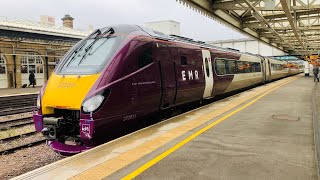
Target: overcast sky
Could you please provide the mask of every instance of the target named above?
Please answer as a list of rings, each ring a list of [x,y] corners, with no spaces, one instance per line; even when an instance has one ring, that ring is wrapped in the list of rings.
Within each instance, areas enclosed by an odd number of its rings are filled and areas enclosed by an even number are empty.
[[[200,14],[173,0],[7,0],[1,2],[0,11],[0,16],[11,18],[25,19],[35,21],[40,21],[40,15],[48,15],[56,17],[56,24],[61,25],[62,23],[61,18],[66,14],[70,14],[74,19],[74,27],[80,29],[87,29],[89,24],[96,28],[114,24],[133,24],[144,25],[145,22],[168,20],[173,20],[181,23],[181,35],[203,41],[245,38],[245,36],[211,19],[205,17]]]

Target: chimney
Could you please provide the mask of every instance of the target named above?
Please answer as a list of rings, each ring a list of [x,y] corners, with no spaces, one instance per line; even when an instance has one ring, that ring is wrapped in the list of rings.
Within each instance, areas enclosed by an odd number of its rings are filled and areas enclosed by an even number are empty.
[[[71,28],[73,28],[73,23],[74,17],[73,19],[70,15],[66,14],[61,20],[63,21],[63,26],[69,28],[73,29]]]

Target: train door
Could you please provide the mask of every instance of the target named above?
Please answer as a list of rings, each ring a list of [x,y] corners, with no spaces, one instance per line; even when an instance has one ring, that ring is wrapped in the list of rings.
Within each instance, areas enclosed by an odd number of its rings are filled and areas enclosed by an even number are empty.
[[[266,59],[265,58],[261,56],[261,67],[262,77],[262,81],[264,84],[267,80],[267,76],[265,63]]]
[[[162,98],[160,106],[160,109],[166,108],[171,106],[175,104],[177,79],[176,80],[175,67],[176,65],[172,58],[173,57],[169,47],[167,45],[163,44],[157,43],[156,48],[156,57],[159,61],[162,89]]]
[[[272,77],[270,76],[272,76],[271,71],[271,64],[269,59],[265,60],[268,62],[266,63],[267,65],[268,81],[271,81]]]
[[[212,68],[211,55],[209,50],[202,50],[203,65],[203,69],[205,77],[205,89],[203,94],[203,98],[207,98],[211,97],[212,92],[213,88],[213,72]]]

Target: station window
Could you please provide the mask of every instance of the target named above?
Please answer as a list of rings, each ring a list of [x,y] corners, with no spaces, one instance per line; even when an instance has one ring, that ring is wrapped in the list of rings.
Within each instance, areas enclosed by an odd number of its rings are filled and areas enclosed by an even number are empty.
[[[188,63],[187,62],[187,58],[185,56],[181,56],[180,59],[180,64],[183,65],[187,65]]]
[[[28,53],[22,57],[21,62],[21,73],[32,73],[30,72],[39,73],[43,73],[43,61],[40,56],[36,55],[33,53]]]
[[[139,57],[138,64],[139,68],[141,68],[147,65],[152,63],[153,62],[152,53],[152,48],[149,48],[144,51],[143,52]]]
[[[3,56],[1,54],[0,56],[0,74],[6,74],[6,62]]]
[[[222,75],[226,74],[226,72],[225,61],[222,59],[216,59],[215,63],[216,65],[216,71],[218,75]]]
[[[56,67],[59,63],[61,58],[62,57],[54,57],[54,62]]]

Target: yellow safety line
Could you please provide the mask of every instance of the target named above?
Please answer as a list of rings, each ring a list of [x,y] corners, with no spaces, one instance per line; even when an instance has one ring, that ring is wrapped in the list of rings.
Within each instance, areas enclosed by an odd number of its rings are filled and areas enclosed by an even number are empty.
[[[225,120],[247,107],[251,105],[255,102],[268,94],[278,88],[295,80],[299,78],[298,77],[296,78],[288,81],[275,87],[263,94],[254,99],[248,103],[237,109],[228,114],[214,122],[207,126],[196,132],[177,144],[161,154],[156,157],[138,168],[123,178],[121,179],[124,180],[129,180],[134,178],[146,170],[172,153],[190,141],[209,129]]]

